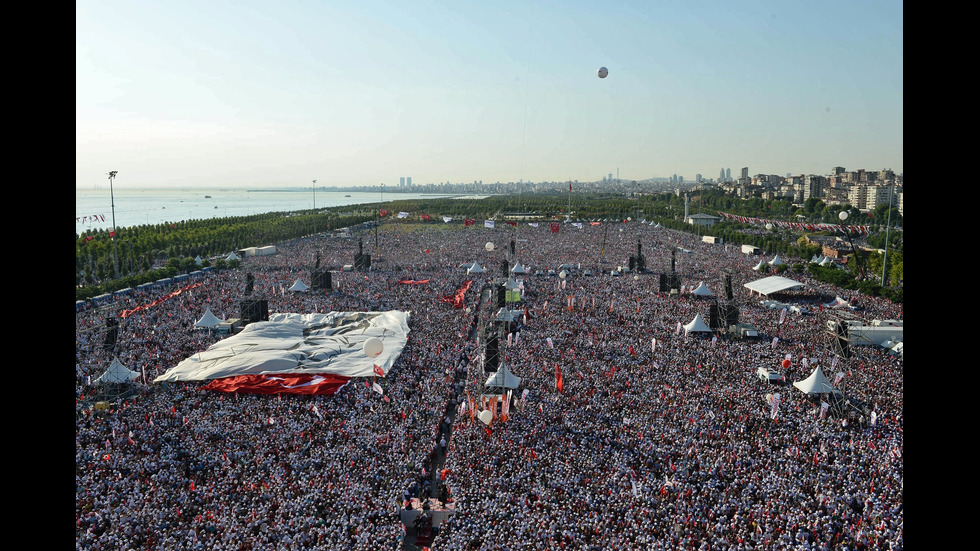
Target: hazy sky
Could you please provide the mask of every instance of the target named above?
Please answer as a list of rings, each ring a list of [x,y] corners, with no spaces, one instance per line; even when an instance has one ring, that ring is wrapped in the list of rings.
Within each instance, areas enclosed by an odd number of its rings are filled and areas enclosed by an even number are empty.
[[[105,184],[108,170],[119,170],[115,186],[305,186],[317,179],[319,185],[397,185],[400,176],[411,176],[414,183],[573,180],[597,180],[609,173],[628,179],[671,176],[718,178],[720,168],[770,174],[828,173],[833,168],[903,171],[903,2],[884,0],[497,1],[164,0],[76,0],[76,188]],[[600,65],[610,70],[606,79],[596,77]]]

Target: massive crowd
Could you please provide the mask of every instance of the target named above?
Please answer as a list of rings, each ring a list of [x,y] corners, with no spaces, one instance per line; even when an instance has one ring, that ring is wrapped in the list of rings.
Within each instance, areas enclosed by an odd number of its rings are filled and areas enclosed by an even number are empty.
[[[374,254],[371,272],[333,271],[333,292],[288,292],[297,278],[308,284],[316,257],[332,268],[352,263],[357,240],[308,238],[278,245],[276,255],[247,258],[239,269],[209,272],[195,287],[121,320],[114,352],[103,349],[106,321],[125,310],[153,302],[174,289],[138,291],[107,306],[76,312],[76,549],[401,549],[406,532],[398,514],[407,498],[430,495],[452,500],[455,513],[437,530],[432,549],[901,549],[903,545],[903,360],[876,346],[854,347],[854,358],[837,360],[824,323],[834,311],[815,307],[843,293],[792,273],[808,285],[805,293],[783,298],[815,306],[781,321],[779,311],[765,308],[742,285],[761,276],[736,245],[707,245],[691,235],[634,223],[573,228],[477,227],[388,225],[365,239],[364,253]],[[333,396],[236,395],[205,391],[197,383],[153,384],[152,380],[183,359],[224,337],[192,327],[208,307],[217,317],[238,317],[248,272],[255,277],[253,296],[268,299],[269,312],[411,311],[409,344],[383,381],[385,399],[357,379]],[[489,426],[471,414],[471,403],[479,404],[484,379],[481,339],[496,313],[494,299],[479,291],[500,274],[503,261],[527,265],[518,333],[502,349],[503,362],[521,379],[506,423],[498,418]],[[676,270],[687,290],[703,282],[724,301],[723,275],[729,273],[741,320],[754,324],[762,336],[755,340],[676,331],[699,314],[707,321],[711,300],[660,293],[657,273],[669,270],[674,246],[691,252],[676,254]],[[788,381],[804,379],[817,364],[854,400],[864,405],[864,416],[821,415],[820,402],[789,385],[765,385],[755,375],[757,366],[777,366],[789,355]],[[92,384],[115,357],[140,376],[135,394],[100,412],[90,407],[100,388]],[[902,319],[901,308],[884,300],[861,296],[864,318]],[[635,253],[640,241],[649,274],[608,275]],[[474,279],[463,309],[439,300]],[[487,274],[469,274],[460,265],[474,260],[487,267]],[[532,273],[574,264],[564,278]],[[429,280],[425,285],[400,285],[402,279]]]

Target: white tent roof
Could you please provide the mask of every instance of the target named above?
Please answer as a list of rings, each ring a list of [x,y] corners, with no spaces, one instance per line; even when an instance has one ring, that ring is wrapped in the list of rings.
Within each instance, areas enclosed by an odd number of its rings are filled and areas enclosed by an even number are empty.
[[[702,296],[713,296],[713,294],[707,287],[702,280],[697,288],[692,291],[692,294]]]
[[[704,322],[702,317],[698,313],[693,320],[687,324],[683,326],[686,332],[711,332],[710,327]]]
[[[819,364],[807,379],[795,382],[792,385],[808,395],[819,394],[841,394],[841,391],[835,388],[822,372]]]
[[[833,260],[830,258],[826,256],[824,256],[822,260],[819,263],[819,265],[824,266],[833,264]]]
[[[519,260],[511,270],[512,273],[520,273],[522,274],[527,273],[526,269],[520,264]]]
[[[200,256],[199,255],[195,257],[195,262],[197,265],[201,265],[203,261],[202,260]]]
[[[99,378],[95,380],[95,384],[118,383],[126,382],[137,379],[140,375],[139,373],[132,371],[127,368],[115,357],[110,366]]]
[[[765,264],[766,263],[762,260],[760,260],[758,264],[752,268],[752,269],[756,271],[760,271]]]
[[[485,269],[481,267],[478,263],[479,262],[474,262],[472,266],[468,269],[467,268],[467,273],[484,273]]]
[[[231,252],[226,258],[227,261],[236,260],[240,260],[240,256],[239,258],[235,253],[236,252]]]
[[[202,327],[211,328],[216,327],[222,321],[215,317],[209,308],[207,308],[206,311],[200,320],[199,320],[193,325],[196,327]]]
[[[781,265],[786,263],[777,255],[768,263],[771,265],[776,266]]]
[[[520,385],[522,378],[512,374],[506,364],[501,362],[500,366],[497,371],[489,376],[485,383],[484,387],[501,387],[511,389],[517,388]]]
[[[297,279],[289,290],[290,291],[296,291],[296,292],[309,290],[309,287],[305,284],[299,279]]]
[[[509,290],[519,290],[520,288],[519,284],[512,278],[509,277],[505,283],[505,288]]]
[[[787,290],[800,289],[806,286],[802,283],[782,276],[772,276],[744,284],[744,287],[752,291],[765,295]]]

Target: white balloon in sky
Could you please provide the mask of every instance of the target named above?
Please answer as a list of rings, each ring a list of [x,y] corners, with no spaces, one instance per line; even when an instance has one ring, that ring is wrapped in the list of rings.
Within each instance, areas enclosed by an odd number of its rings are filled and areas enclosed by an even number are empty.
[[[494,249],[494,244],[491,242],[487,242],[485,246],[485,249],[488,251],[493,251]]]
[[[597,73],[600,79],[601,78],[605,78],[608,74],[608,70],[607,68],[603,66],[598,69]]]

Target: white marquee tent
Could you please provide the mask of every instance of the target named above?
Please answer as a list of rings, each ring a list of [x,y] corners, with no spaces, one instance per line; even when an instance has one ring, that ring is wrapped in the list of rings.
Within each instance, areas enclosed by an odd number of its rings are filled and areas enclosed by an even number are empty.
[[[780,276],[771,276],[744,284],[744,287],[761,295],[767,295],[789,290],[798,290],[804,288],[804,284],[795,280]]]
[[[692,291],[692,294],[700,296],[714,296],[712,292],[708,288],[702,280],[697,288]]]
[[[801,381],[794,382],[793,386],[797,388],[806,394],[810,395],[821,394],[843,394],[840,390],[836,389],[823,373],[819,365],[817,365],[812,373],[808,378]]]
[[[474,262],[472,266],[471,267],[467,269],[467,273],[484,273],[485,269],[478,264],[478,262]]]
[[[299,292],[308,291],[309,287],[298,278],[294,283],[288,290],[294,292]]]
[[[200,328],[213,328],[218,326],[221,320],[214,316],[210,308],[207,308],[202,318],[195,323],[194,326]]]
[[[686,333],[697,332],[711,332],[710,328],[703,320],[699,312],[692,321],[685,325],[683,327]]]
[[[98,378],[94,382],[94,384],[125,383],[136,379],[141,375],[137,372],[132,371],[127,368],[116,358],[114,358],[109,368]]]

